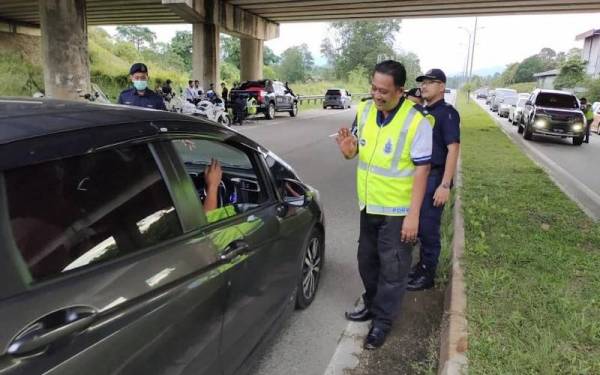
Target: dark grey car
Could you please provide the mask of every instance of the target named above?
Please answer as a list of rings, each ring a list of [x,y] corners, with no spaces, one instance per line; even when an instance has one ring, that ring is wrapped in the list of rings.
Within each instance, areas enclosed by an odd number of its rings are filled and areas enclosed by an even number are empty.
[[[352,97],[348,91],[344,89],[328,89],[325,95],[323,103],[323,109],[326,109],[327,107],[336,108],[341,108],[343,109],[351,107]]]
[[[315,298],[324,259],[325,221],[316,191],[301,182],[295,172],[277,156],[236,132],[202,120],[167,112],[61,101],[0,99],[0,251],[1,255],[0,318],[0,374],[103,374],[242,374],[256,349],[292,307],[306,308]],[[204,169],[213,157],[220,161],[224,170],[218,197],[219,209],[204,212]]]

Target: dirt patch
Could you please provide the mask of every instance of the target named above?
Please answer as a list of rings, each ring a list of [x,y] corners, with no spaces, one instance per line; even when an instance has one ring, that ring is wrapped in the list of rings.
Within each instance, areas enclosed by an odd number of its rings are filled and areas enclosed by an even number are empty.
[[[406,292],[401,313],[394,325],[392,330],[383,346],[375,351],[363,351],[359,358],[359,364],[354,370],[347,370],[347,375],[381,375],[404,374],[433,374],[437,372],[440,330],[442,322],[445,284],[432,289],[418,292]]]

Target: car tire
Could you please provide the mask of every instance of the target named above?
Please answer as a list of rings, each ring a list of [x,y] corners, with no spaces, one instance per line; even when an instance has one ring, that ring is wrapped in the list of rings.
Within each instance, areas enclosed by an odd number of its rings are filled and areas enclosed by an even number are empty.
[[[273,102],[270,102],[267,107],[266,111],[265,112],[265,118],[269,120],[270,120],[274,119],[275,115],[275,106]]]
[[[517,132],[519,133],[517,134],[522,134],[524,130],[523,126],[521,125],[523,124],[519,124],[518,127]]]
[[[290,112],[289,110],[290,117],[296,117],[298,113],[298,106],[297,102],[294,102],[292,106],[292,110]]]
[[[579,137],[573,137],[572,140],[573,145],[579,146],[582,145],[584,138],[583,136]]]
[[[313,302],[317,292],[324,263],[324,237],[319,229],[313,228],[308,241],[303,252],[301,263],[299,269],[299,273],[296,296],[296,303],[295,305],[297,309],[305,309]]]
[[[532,140],[533,133],[529,130],[529,126],[525,126],[523,133],[523,138],[526,140]]]

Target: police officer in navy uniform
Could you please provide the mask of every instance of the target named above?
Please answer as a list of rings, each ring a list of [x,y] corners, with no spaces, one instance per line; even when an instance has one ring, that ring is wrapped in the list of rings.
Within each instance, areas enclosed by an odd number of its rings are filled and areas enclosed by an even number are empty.
[[[434,121],[431,167],[428,179],[425,198],[421,208],[419,233],[420,247],[420,260],[410,273],[407,289],[412,292],[432,288],[434,284],[435,275],[441,248],[440,233],[441,219],[444,206],[448,200],[453,177],[456,170],[460,146],[460,118],[458,113],[452,105],[445,102],[444,97],[446,85],[446,76],[441,69],[432,69],[416,79],[421,85],[421,95],[427,102],[425,109],[429,119]]]
[[[118,99],[118,104],[121,104],[161,110],[166,110],[166,107],[162,97],[158,94],[148,88],[148,81],[149,77],[148,73],[148,69],[146,65],[142,63],[134,63],[130,69],[130,78],[133,84],[133,87],[122,91]]]

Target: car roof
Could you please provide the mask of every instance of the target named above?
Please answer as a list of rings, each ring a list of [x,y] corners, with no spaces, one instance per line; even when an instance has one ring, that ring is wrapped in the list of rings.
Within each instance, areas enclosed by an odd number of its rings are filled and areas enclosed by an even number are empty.
[[[0,145],[21,140],[83,129],[136,123],[148,125],[154,122],[175,121],[197,121],[198,131],[214,129],[216,125],[190,116],[164,111],[118,105],[38,98],[14,98],[0,97]]]
[[[267,152],[268,150],[234,130],[207,120],[183,114],[119,105],[111,105],[48,99],[12,98],[0,97],[0,171],[53,159],[79,155],[114,145],[159,137],[171,138],[180,135],[203,136],[224,141],[231,140],[262,152]]]
[[[569,92],[559,90],[543,89],[537,89],[536,91],[539,93],[544,93],[557,94],[573,96],[575,95]]]

